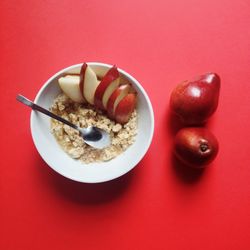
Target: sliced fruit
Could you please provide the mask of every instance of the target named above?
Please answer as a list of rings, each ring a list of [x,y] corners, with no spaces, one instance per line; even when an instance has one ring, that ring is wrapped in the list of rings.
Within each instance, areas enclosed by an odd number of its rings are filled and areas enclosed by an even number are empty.
[[[64,77],[62,77],[58,79],[59,85],[63,92],[71,99],[75,102],[82,103],[80,102],[84,102],[84,98],[82,96],[79,85],[80,81],[80,77],[75,75],[74,76],[68,75]]]
[[[110,97],[107,104],[107,108],[108,116],[112,119],[114,119],[114,115],[116,108],[119,103],[129,92],[131,88],[130,85],[126,84],[124,85],[122,85],[115,89],[115,90]]]
[[[127,123],[131,115],[135,108],[136,104],[136,95],[133,93],[129,93],[121,100],[117,106],[114,115],[115,113],[115,119],[118,123],[123,124]]]
[[[86,100],[89,103],[93,105],[94,103],[94,97],[96,90],[97,86],[99,85],[99,81],[97,79],[95,72],[85,63],[84,63],[81,68],[80,77],[80,89],[83,96]]]
[[[114,91],[119,85],[120,79],[120,75],[118,71],[116,66],[113,66],[104,76],[100,83],[96,89],[94,96],[94,103],[97,108],[104,110],[107,108],[107,103],[110,97]]]

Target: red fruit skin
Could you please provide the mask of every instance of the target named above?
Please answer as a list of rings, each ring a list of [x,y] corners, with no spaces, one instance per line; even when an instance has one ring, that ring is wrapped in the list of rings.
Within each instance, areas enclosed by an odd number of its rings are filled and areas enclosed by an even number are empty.
[[[128,85],[122,85],[120,86],[116,89],[115,90],[110,97],[107,104],[107,112],[110,119],[114,119],[114,105],[116,101],[116,100],[121,93],[125,88],[130,88],[130,86]]]
[[[218,105],[220,88],[220,77],[215,73],[208,73],[197,77],[190,81],[185,81],[176,86],[171,95],[170,100],[170,107],[173,112],[179,116],[183,123],[189,125],[199,125],[205,122],[216,110]]]
[[[127,123],[130,117],[136,106],[136,95],[133,93],[129,93],[131,94],[126,95],[119,103],[116,108],[115,113],[115,119],[117,123],[123,124]]]
[[[115,98],[112,96],[117,96],[118,89],[116,89],[112,94],[109,99],[107,105],[107,110],[108,116],[110,119],[114,119],[114,114],[113,110],[115,101]]]
[[[94,105],[98,108],[104,110],[105,110],[105,107],[103,106],[102,99],[105,92],[105,91],[109,85],[109,84],[115,80],[120,77],[119,71],[118,70],[116,66],[114,65],[104,76],[102,79],[95,92],[94,101]]]
[[[208,129],[199,127],[188,127],[180,130],[176,135],[174,142],[174,152],[177,158],[185,164],[191,167],[198,168],[203,168],[214,160],[218,153],[219,146],[218,142],[216,138]]]
[[[85,73],[88,66],[86,63],[83,63],[82,67],[81,65],[80,76],[80,84],[79,82],[80,91],[82,95],[82,96],[84,99],[85,100],[84,94],[83,91],[84,87],[84,83]]]

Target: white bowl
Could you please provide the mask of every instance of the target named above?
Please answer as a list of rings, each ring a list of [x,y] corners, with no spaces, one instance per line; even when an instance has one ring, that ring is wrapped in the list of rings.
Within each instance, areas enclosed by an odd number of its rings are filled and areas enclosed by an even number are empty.
[[[121,176],[128,172],[136,166],[146,153],[151,143],[154,130],[154,117],[151,103],[145,91],[138,81],[126,72],[124,70],[118,69],[122,77],[130,82],[138,93],[138,101],[137,105],[138,117],[138,133],[136,137],[136,141],[126,151],[110,161],[98,163],[83,164],[82,162],[72,159],[68,154],[63,151],[50,131],[50,118],[42,114],[35,111],[31,111],[31,131],[33,140],[36,147],[41,156],[44,160],[53,170],[66,177],[73,180],[86,183],[97,183],[111,180]],[[77,64],[64,69],[60,71],[50,78],[43,86],[38,93],[35,99],[35,103],[49,109],[54,99],[61,91],[58,85],[57,79],[63,74],[67,72],[79,72],[82,64]],[[109,69],[112,65],[94,62],[88,63],[97,74],[101,75]]]

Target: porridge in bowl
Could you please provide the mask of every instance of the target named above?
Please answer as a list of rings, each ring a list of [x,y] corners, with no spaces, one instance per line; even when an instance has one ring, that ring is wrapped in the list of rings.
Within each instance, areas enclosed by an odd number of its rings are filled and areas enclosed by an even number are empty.
[[[78,131],[53,119],[51,121],[51,131],[62,148],[67,153],[74,159],[78,159],[85,163],[98,162],[111,160],[123,152],[134,143],[137,131],[136,92],[130,84],[120,82],[120,74],[115,66],[110,69],[102,78],[97,78],[96,74],[87,64],[83,64],[80,74],[68,75],[61,77],[58,81],[63,93],[59,94],[54,101],[50,109],[54,113],[80,127],[95,126],[104,130],[110,134],[111,144],[109,147],[102,149],[96,149],[86,144],[83,140]]]

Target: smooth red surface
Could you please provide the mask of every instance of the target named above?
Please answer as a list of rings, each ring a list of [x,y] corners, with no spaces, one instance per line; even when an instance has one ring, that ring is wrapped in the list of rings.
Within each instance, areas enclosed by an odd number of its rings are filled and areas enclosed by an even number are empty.
[[[0,203],[0,249],[61,249],[140,249],[245,250],[250,249],[250,128],[250,90],[249,86],[250,70],[250,2],[246,0],[238,1],[219,0],[123,1],[25,1],[1,0],[0,5],[0,16],[1,132]],[[139,80],[150,96],[155,112],[155,134],[151,147],[142,162],[129,174],[117,180],[105,184],[91,185],[76,183],[54,173],[43,161],[36,150],[32,141],[29,126],[30,110],[15,101],[16,94],[21,93],[33,99],[44,82],[53,74],[64,67],[85,61],[99,61],[114,64],[130,73]],[[220,151],[214,163],[203,173],[194,172],[177,167],[172,157],[172,148],[173,136],[177,129],[176,125],[170,118],[168,110],[170,93],[174,86],[180,81],[208,71],[215,71],[221,76],[222,82],[219,106],[217,112],[209,122],[209,126],[220,142]]]

